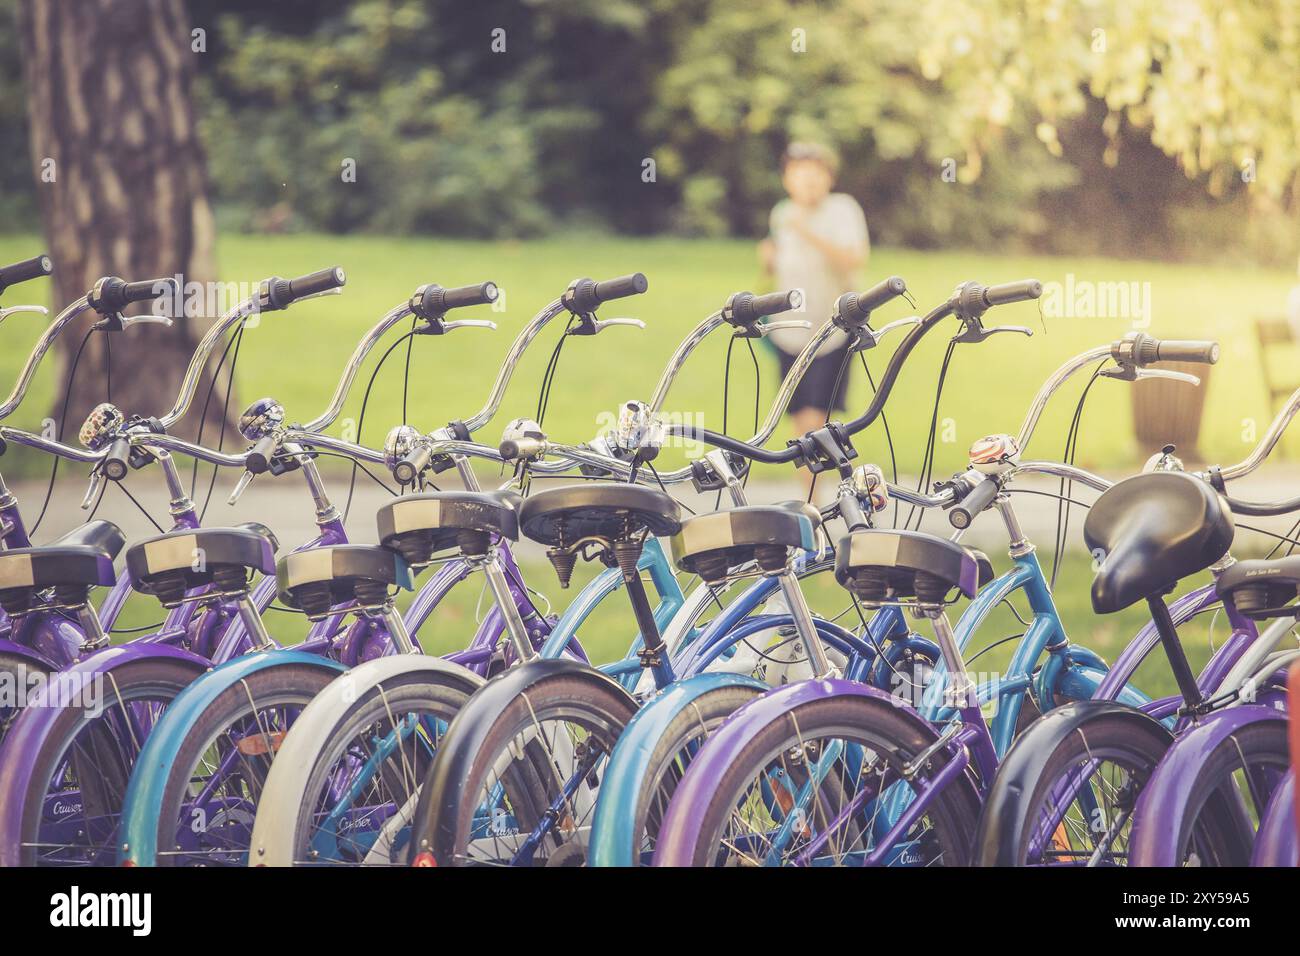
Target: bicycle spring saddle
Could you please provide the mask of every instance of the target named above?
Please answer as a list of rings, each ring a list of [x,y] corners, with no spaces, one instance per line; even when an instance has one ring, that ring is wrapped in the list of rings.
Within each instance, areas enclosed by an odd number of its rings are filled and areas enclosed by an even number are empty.
[[[65,534],[48,545],[0,551],[0,604],[11,616],[24,613],[39,603],[38,593],[49,588],[76,590],[59,603],[83,603],[89,587],[112,586],[116,581],[112,563],[124,544],[124,536],[117,526],[107,520],[93,520]]]
[[[525,536],[548,546],[547,556],[554,568],[562,588],[567,588],[579,554],[587,554],[589,544],[609,567],[617,563],[626,577],[634,574],[642,549],[643,535],[668,536],[680,531],[679,508],[674,499],[660,491],[633,484],[592,482],[549,489],[530,496],[524,501],[519,514],[520,529]]]
[[[1217,582],[1217,591],[1220,597],[1231,600],[1239,613],[1246,617],[1263,618],[1295,613],[1295,608],[1283,610],[1300,592],[1300,554],[1269,560],[1258,559],[1238,561],[1220,575]]]
[[[312,619],[324,617],[333,606],[354,600],[363,607],[383,606],[388,601],[388,588],[394,586],[409,590],[413,589],[413,577],[408,562],[395,550],[382,546],[345,544],[297,551],[282,557],[276,566],[277,588],[280,599],[286,606],[302,610]]]
[[[274,574],[278,540],[264,524],[250,522],[229,528],[179,529],[138,542],[126,551],[126,564],[136,591],[155,596],[166,606],[177,604],[184,598],[186,591],[214,584],[223,592],[239,592],[247,589],[249,571]]]
[[[918,531],[881,529],[863,529],[842,537],[836,547],[835,577],[838,582],[861,600],[875,602],[913,598],[922,603],[934,604],[945,603],[954,589],[969,598],[974,597],[979,588],[993,577],[991,561],[983,553],[936,535]]]
[[[724,579],[732,568],[754,561],[763,572],[775,573],[785,569],[789,549],[815,550],[816,546],[816,529],[821,526],[821,515],[815,507],[804,502],[794,501],[771,506],[744,506],[688,518],[681,522],[680,530],[670,539],[674,561],[682,571],[698,574],[707,583],[716,583]]]
[[[435,554],[450,549],[459,549],[464,555],[479,556],[485,555],[492,535],[513,541],[519,538],[519,509],[523,499],[518,494],[508,491],[479,492],[451,491],[402,496],[383,506],[377,513],[378,532],[381,544],[396,550],[412,565],[426,565]]]
[[[519,514],[519,524],[523,534],[531,539],[553,547],[566,548],[584,539],[599,539],[609,542],[631,538],[644,531],[656,536],[673,535],[680,529],[679,508],[674,499],[660,491],[633,484],[592,482],[549,489],[531,495],[523,502]]]
[[[1234,520],[1228,505],[1210,485],[1182,472],[1152,472],[1122,480],[1103,493],[1092,506],[1082,531],[1088,549],[1103,559],[1090,591],[1095,612],[1114,613],[1146,598],[1168,593],[1180,579],[1208,568],[1225,555],[1234,537]]]

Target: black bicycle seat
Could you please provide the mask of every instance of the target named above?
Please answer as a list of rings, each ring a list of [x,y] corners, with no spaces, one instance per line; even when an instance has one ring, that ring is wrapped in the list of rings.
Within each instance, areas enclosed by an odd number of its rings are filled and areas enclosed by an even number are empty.
[[[1084,524],[1084,539],[1090,551],[1102,559],[1091,589],[1092,605],[1098,613],[1113,613],[1146,598],[1167,593],[1180,579],[1210,567],[1226,553],[1234,537],[1234,520],[1228,505],[1210,485],[1183,472],[1152,472],[1125,479],[1104,492],[1093,505]]]
[[[656,536],[673,535],[680,529],[679,508],[674,499],[660,491],[633,484],[592,482],[555,488],[531,494],[521,505],[519,517],[520,529],[525,536],[552,547],[567,547],[584,538],[599,538],[611,541],[633,537],[645,530]]]

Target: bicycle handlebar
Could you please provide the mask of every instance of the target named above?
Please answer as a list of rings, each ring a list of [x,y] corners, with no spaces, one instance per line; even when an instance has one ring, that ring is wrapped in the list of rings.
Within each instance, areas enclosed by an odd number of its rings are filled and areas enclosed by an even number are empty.
[[[258,293],[257,302],[259,311],[272,311],[283,310],[296,301],[307,297],[324,294],[342,288],[346,283],[346,276],[342,268],[335,266],[292,279],[285,279],[277,276],[273,276],[263,281]]]
[[[0,293],[13,286],[33,279],[52,274],[52,261],[48,255],[43,254],[25,260],[0,267]]]
[[[98,280],[87,295],[88,305],[102,315],[111,316],[133,303],[168,297],[176,298],[180,291],[179,282],[173,277],[168,277],[130,282],[115,276],[106,276]]]
[[[763,295],[755,295],[747,291],[736,293],[729,297],[722,311],[722,316],[729,324],[742,328],[749,327],[765,316],[779,314],[801,307],[803,303],[803,296],[800,290],[794,290],[773,292]]]
[[[648,281],[643,273],[638,272],[613,279],[598,282],[588,278],[575,279],[562,296],[564,306],[576,314],[590,314],[605,302],[644,293],[648,287]]]
[[[861,293],[848,292],[841,296],[835,304],[835,313],[845,321],[856,322],[866,322],[873,311],[894,298],[905,293],[906,285],[902,277],[892,276],[866,291]]]
[[[1042,283],[1035,279],[1025,279],[987,287],[979,298],[986,308],[1036,299],[1042,295]]]
[[[476,305],[486,305],[496,301],[499,295],[498,287],[494,282],[486,281],[479,284],[448,289],[435,284],[431,284],[420,287],[410,301],[411,312],[423,319],[430,320],[441,319],[449,310]]]

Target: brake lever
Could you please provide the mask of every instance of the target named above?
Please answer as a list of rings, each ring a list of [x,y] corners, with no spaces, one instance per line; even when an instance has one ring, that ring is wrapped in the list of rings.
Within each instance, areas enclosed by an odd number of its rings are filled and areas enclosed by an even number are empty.
[[[227,505],[234,506],[252,481],[255,476],[253,472],[246,470],[245,471],[227,499]]]
[[[976,319],[962,319],[965,326],[964,331],[953,339],[954,342],[976,344],[984,341],[993,335],[1004,332],[1012,332],[1022,334],[1028,337],[1032,337],[1033,331],[1025,326],[1001,326],[986,328]]]
[[[861,328],[862,335],[852,349],[854,351],[864,351],[873,348],[887,335],[896,330],[921,324],[920,316],[912,316],[894,321],[877,330],[865,326]]]
[[[812,328],[812,322],[805,320],[785,320],[773,322],[765,322],[757,324],[763,336],[773,331],[785,329],[802,329],[806,330]]]
[[[490,320],[468,319],[463,319],[450,322],[443,323],[443,331],[449,331],[459,328],[486,328],[494,331],[498,327],[496,323]]]
[[[49,313],[45,307],[37,305],[21,305],[0,309],[0,322],[2,322],[11,315],[22,313],[31,313],[43,315],[48,315]]]
[[[81,510],[89,510],[98,496],[100,491],[103,487],[106,479],[97,466],[92,472],[87,491],[80,505]]]
[[[593,331],[589,334],[597,334],[604,329],[613,326],[630,326],[642,329],[646,327],[645,322],[641,320],[633,318],[614,318],[605,320],[594,320],[592,326]]]
[[[342,294],[342,287],[335,287],[325,290],[294,298],[290,304],[296,304],[300,302],[330,295],[337,295]]]
[[[117,314],[103,318],[92,327],[96,330],[103,331],[121,331],[133,325],[142,324],[158,324],[170,328],[173,324],[173,319],[166,316],[151,314],[127,317],[120,314]]]
[[[1139,369],[1136,373],[1135,379],[1160,378],[1183,382],[1195,386],[1201,386],[1201,379],[1194,374],[1162,369]]]

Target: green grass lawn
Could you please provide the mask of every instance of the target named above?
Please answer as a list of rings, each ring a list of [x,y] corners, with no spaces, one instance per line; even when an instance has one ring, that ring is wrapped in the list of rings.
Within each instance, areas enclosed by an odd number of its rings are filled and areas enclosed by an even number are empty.
[[[574,339],[564,349],[546,423],[556,439],[578,441],[592,437],[599,413],[630,397],[647,398],[666,359],[686,332],[738,289],[755,289],[760,282],[751,242],[591,237],[515,242],[480,242],[302,235],[278,237],[226,236],[218,248],[223,280],[253,282],[269,273],[291,276],[339,263],[349,272],[345,294],[269,315],[245,336],[238,368],[238,406],[267,393],[283,401],[292,417],[306,420],[320,413],[355,342],[381,315],[426,281],[454,285],[493,279],[505,292],[504,311],[474,310],[499,322],[498,331],[469,330],[414,341],[408,413],[412,423],[426,430],[479,409],[512,337],[529,317],[577,276],[604,278],[640,269],[651,279],[647,295],[608,307],[605,316],[630,315],[645,319],[648,329],[615,328],[594,339]],[[991,284],[1029,276],[1064,283],[1071,272],[1077,281],[1150,283],[1151,333],[1166,337],[1214,337],[1223,344],[1223,358],[1210,377],[1201,447],[1210,460],[1236,461],[1271,417],[1261,381],[1253,318],[1279,314],[1293,278],[1284,272],[1118,260],[877,249],[869,264],[869,282],[894,273],[904,276],[923,312],[968,278]],[[1116,339],[1132,328],[1130,319],[1048,317],[1045,327],[1033,303],[990,312],[989,323],[1033,327],[1034,337],[998,335],[984,344],[957,349],[940,410],[939,474],[959,467],[971,441],[991,431],[1015,431],[1036,388],[1063,360],[1084,349]],[[946,335],[937,332],[919,349],[899,381],[888,410],[901,470],[919,466]],[[1133,446],[1129,385],[1103,380],[1090,395],[1079,451],[1080,464],[1098,467],[1131,466],[1151,450]],[[698,350],[668,401],[668,409],[699,415],[710,428],[722,425],[722,377],[727,337],[719,332]],[[540,382],[559,330],[552,327],[534,344],[511,384],[498,418],[481,435],[494,442],[507,419],[535,413]],[[361,440],[376,444],[401,415],[401,372],[405,350],[397,350],[374,387]],[[747,353],[738,347],[733,355],[730,431],[748,435],[753,413],[753,371]],[[0,382],[9,383],[39,330],[39,322],[22,315],[6,322],[0,354]],[[1062,393],[1043,419],[1032,452],[1059,457],[1078,386]],[[46,367],[15,423],[38,424],[52,400],[52,368]],[[36,237],[0,237],[0,261],[25,257],[42,246]],[[777,384],[775,359],[759,348],[764,413]],[[369,367],[358,381],[337,429],[355,425]],[[880,429],[856,442],[865,461],[887,456]],[[863,407],[870,391],[857,368],[849,391],[851,408]],[[901,301],[881,310],[878,324],[912,313]],[[872,368],[881,369],[893,345],[870,357]],[[33,470],[30,460],[5,462],[8,469]],[[663,462],[670,467],[679,459],[667,451]]]

